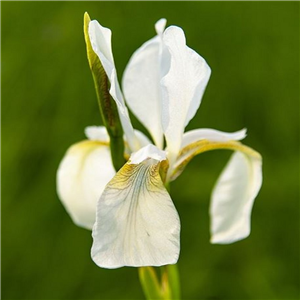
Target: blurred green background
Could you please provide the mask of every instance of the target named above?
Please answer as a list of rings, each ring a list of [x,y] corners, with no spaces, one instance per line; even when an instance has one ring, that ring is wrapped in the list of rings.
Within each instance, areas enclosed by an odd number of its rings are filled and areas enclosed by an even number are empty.
[[[245,240],[228,246],[210,245],[208,209],[211,190],[230,153],[226,151],[212,152],[196,157],[172,187],[172,197],[179,212],[182,224],[180,265],[183,299],[299,299],[299,2],[48,2],[1,2],[2,124],[2,299],[144,299],[135,268],[124,268],[113,270],[100,269],[90,259],[90,250],[92,241],[90,232],[74,226],[57,197],[55,184],[57,167],[67,148],[84,137],[84,126],[101,124],[93,84],[86,57],[83,33],[83,15],[85,11],[113,31],[113,50],[120,79],[128,60],[135,49],[155,34],[153,24],[161,17],[168,18],[168,25],[175,24],[185,29],[188,44],[205,58],[212,69],[212,75],[198,113],[187,129],[202,127],[233,131],[248,127],[248,137],[244,142],[263,154],[264,162],[264,183],[253,210],[251,236]],[[144,130],[142,126],[133,118],[134,127]]]

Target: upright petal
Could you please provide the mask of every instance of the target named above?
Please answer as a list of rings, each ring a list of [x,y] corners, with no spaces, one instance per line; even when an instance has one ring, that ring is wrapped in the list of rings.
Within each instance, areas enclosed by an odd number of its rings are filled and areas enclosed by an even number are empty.
[[[164,76],[161,82],[163,87],[162,94],[163,99],[162,114],[162,123],[167,143],[168,152],[168,156],[172,163],[178,154],[181,144],[184,129],[195,114],[200,104],[204,91],[209,79],[211,71],[209,67],[203,58],[193,50],[186,46],[186,39],[183,31],[180,27],[171,26],[166,29],[163,35],[163,42],[165,47],[163,59],[169,61],[169,69],[164,66]]]
[[[150,144],[152,144],[148,137],[142,132],[138,130],[134,130],[136,136],[139,141],[139,142],[141,146],[142,147],[146,146]]]
[[[116,268],[124,266],[159,266],[167,264],[173,264],[177,262],[179,253],[179,240],[180,224],[178,215],[170,196],[163,185],[159,174],[160,162],[166,159],[165,153],[152,145],[148,145],[136,153],[132,155],[129,161],[116,175],[107,185],[97,205],[97,213],[96,222],[93,229],[93,244],[91,254],[94,261],[98,266],[106,268]]]
[[[250,233],[251,213],[254,201],[260,189],[262,182],[262,161],[260,156],[239,152],[235,152],[219,178],[213,191],[212,196],[210,209],[211,221],[211,242],[219,244],[227,244],[246,238]]]
[[[93,50],[97,55],[100,60],[103,67],[111,84],[110,89],[110,93],[114,100],[116,101],[123,129],[127,138],[130,147],[133,152],[140,148],[139,143],[135,136],[133,129],[125,103],[120,88],[118,80],[112,52],[111,43],[111,33],[110,29],[103,27],[95,20],[94,20],[89,23],[89,36],[91,44]]]
[[[166,21],[165,19],[161,19],[155,24],[158,34],[158,35],[145,43],[137,50],[133,54],[124,72],[122,85],[127,104],[140,121],[149,131],[156,145],[162,150],[163,145],[163,136],[161,120],[162,109],[161,88],[160,82],[161,78],[160,61],[160,55],[162,50],[161,35],[164,29]]]
[[[57,190],[59,197],[75,224],[88,229],[92,229],[94,223],[96,218],[96,204],[100,197],[106,185],[109,181],[116,174],[111,161],[110,152],[108,144],[104,142],[86,140],[70,147],[61,162],[57,172]]]

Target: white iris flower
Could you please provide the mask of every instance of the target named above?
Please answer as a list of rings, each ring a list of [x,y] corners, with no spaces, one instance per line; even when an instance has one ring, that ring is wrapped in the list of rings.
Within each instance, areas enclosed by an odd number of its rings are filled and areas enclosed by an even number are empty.
[[[122,85],[127,104],[140,121],[148,130],[153,139],[154,144],[142,133],[133,129],[118,81],[111,46],[111,31],[94,20],[89,23],[89,37],[93,50],[99,58],[110,82],[110,94],[116,102],[125,136],[126,146],[129,160],[116,174],[112,164],[109,147],[109,139],[105,127],[88,127],[85,132],[88,139],[70,147],[60,165],[57,175],[57,186],[59,196],[74,222],[78,225],[92,230],[93,242],[91,253],[96,264],[105,268],[116,268],[124,266],[158,266],[176,263],[180,252],[180,221],[177,211],[165,186],[179,175],[187,164],[195,155],[205,151],[217,149],[232,149],[234,153],[218,180],[212,194],[210,210],[212,243],[226,244],[241,240],[250,234],[250,217],[253,204],[262,184],[261,155],[238,142],[246,136],[245,129],[231,134],[211,129],[197,129],[184,133],[185,128],[196,113],[211,73],[210,69],[205,60],[187,45],[183,29],[172,25],[165,30],[166,19],[160,19],[155,26],[157,35],[142,45],[132,56],[125,70]],[[167,144],[164,149],[164,138]]]

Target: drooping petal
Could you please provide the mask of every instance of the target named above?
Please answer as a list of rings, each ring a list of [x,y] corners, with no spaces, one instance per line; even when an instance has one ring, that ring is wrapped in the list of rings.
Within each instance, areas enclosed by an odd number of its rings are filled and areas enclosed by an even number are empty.
[[[232,140],[238,141],[244,139],[246,136],[246,129],[243,129],[239,131],[231,133],[224,132],[213,129],[208,129],[205,128],[201,129],[197,129],[189,131],[183,134],[183,136],[181,148],[182,149],[188,145],[198,141],[206,139],[207,140],[215,142],[224,142]]]
[[[87,141],[80,142],[70,147],[66,153],[59,166],[57,173],[57,191],[60,199],[76,225],[89,229],[92,229],[94,223],[96,218],[96,204],[100,197],[106,185],[111,179],[116,174],[112,164],[111,159],[110,152],[108,144],[104,142],[87,140]]]
[[[250,233],[251,213],[254,201],[260,189],[262,182],[262,161],[260,156],[256,155],[250,155],[249,153],[235,152],[219,178],[213,191],[212,196],[210,209],[211,223],[211,242],[219,244],[228,244],[246,238]]]
[[[93,50],[97,55],[100,60],[102,65],[109,80],[111,85],[109,92],[117,104],[119,114],[123,129],[127,138],[130,147],[133,152],[140,148],[138,140],[136,139],[126,106],[120,88],[118,80],[112,52],[111,43],[111,30],[102,26],[95,20],[94,20],[89,23],[89,37]]]
[[[211,223],[212,243],[230,243],[244,238],[248,236],[250,232],[250,217],[253,204],[262,184],[262,159],[259,153],[252,149],[236,141],[230,140],[234,138],[238,140],[245,136],[245,131],[241,131],[230,134],[212,130],[198,131],[198,137],[207,138],[208,136],[214,140],[212,141],[205,139],[199,140],[184,147],[181,151],[171,171],[168,175],[168,180],[173,180],[178,177],[191,159],[196,155],[207,151],[223,149],[233,150],[235,151],[230,161],[220,177],[214,189],[212,196],[210,212],[211,216]],[[192,133],[187,139],[193,140],[194,137]]]
[[[166,23],[166,19],[160,19],[155,25],[158,36],[151,39],[145,43],[138,49],[133,54],[124,72],[122,85],[127,104],[140,121],[148,130],[153,138],[156,145],[162,150],[163,145],[163,136],[161,120],[162,109],[161,88],[160,82],[161,78],[161,71],[160,66],[161,62],[162,42],[161,37]]]
[[[108,268],[116,268],[124,266],[159,266],[167,264],[173,264],[177,262],[179,253],[179,238],[180,224],[178,215],[170,196],[163,185],[159,174],[160,162],[165,159],[165,153],[151,145],[149,145],[132,155],[129,161],[116,175],[107,185],[97,205],[97,216],[95,225],[93,229],[93,244],[91,254],[95,263],[101,267]]]
[[[163,101],[162,112],[162,123],[167,143],[168,156],[171,163],[175,160],[180,148],[184,129],[195,114],[199,106],[206,86],[210,77],[211,71],[205,60],[193,50],[186,46],[186,42],[184,33],[182,29],[175,26],[171,26],[166,29],[163,35],[163,41],[165,49],[163,56],[163,60],[169,60],[169,69],[164,66],[164,76],[162,80],[162,97]]]
[[[170,167],[168,173],[168,178],[170,181],[174,180],[181,174],[184,169],[194,156],[203,152],[211,150],[222,149],[230,149],[234,150],[243,149],[244,146],[241,144],[233,142],[238,141],[246,137],[246,129],[231,133],[224,132],[213,129],[196,129],[191,131],[186,132],[183,136],[181,148],[176,160]]]

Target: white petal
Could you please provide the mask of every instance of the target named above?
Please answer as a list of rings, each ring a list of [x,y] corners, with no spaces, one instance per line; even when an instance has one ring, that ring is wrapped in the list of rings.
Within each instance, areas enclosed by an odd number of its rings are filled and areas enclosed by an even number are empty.
[[[109,137],[106,128],[103,126],[89,126],[85,128],[85,133],[86,137],[90,140],[99,141],[109,143]],[[141,147],[151,144],[151,142],[147,136],[145,134],[138,130],[134,130],[135,135],[138,140]],[[125,142],[127,142],[127,139],[125,135],[124,138]],[[131,153],[131,151],[128,152]]]
[[[147,145],[152,144],[152,143],[146,135],[142,132],[138,130],[134,130],[136,137],[139,141],[141,147],[143,147]]]
[[[142,148],[148,145],[152,144],[152,143],[149,139],[145,134],[138,130],[134,130],[135,135],[139,142]],[[130,148],[128,146],[126,142],[125,145],[125,157],[129,158],[132,152]],[[124,137],[125,142],[127,141],[126,137]]]
[[[200,104],[204,91],[209,79],[211,71],[205,60],[193,50],[186,46],[186,42],[184,33],[180,27],[171,26],[166,29],[163,35],[163,40],[166,50],[163,59],[167,59],[168,52],[170,57],[170,66],[169,70],[165,69],[166,73],[161,82],[163,87],[162,94],[163,99],[162,116],[163,129],[165,134],[168,149],[171,161],[176,157],[181,145],[182,137],[185,127],[194,116]]]
[[[255,197],[256,197],[260,189],[262,182],[262,162],[261,157],[256,155],[252,156],[241,152],[235,152],[219,178],[213,191],[210,210],[211,220],[211,233],[212,235],[211,242],[219,244],[227,244],[246,238],[250,233],[250,223],[251,213]]]
[[[124,132],[126,136],[130,147],[132,151],[138,150],[140,146],[138,141],[135,136],[129,116],[119,85],[116,71],[112,52],[111,45],[111,33],[110,29],[103,27],[95,20],[94,20],[89,23],[89,36],[92,48],[99,58],[104,69],[111,84],[110,91],[109,91],[114,100],[116,101],[120,118]]]
[[[142,148],[138,151],[132,154],[129,161],[129,164],[138,164],[149,158],[155,159],[156,160],[160,162],[164,160],[166,160],[166,152],[162,150],[159,149],[153,145],[150,144]]]
[[[161,19],[157,21],[155,25],[155,29],[158,35],[162,35],[164,30],[165,30],[165,28],[167,21],[165,18],[161,18]]]
[[[224,132],[213,129],[197,129],[186,132],[183,136],[181,148],[183,148],[188,145],[198,141],[206,139],[213,142],[224,142],[232,140],[241,140],[245,138],[246,136],[246,129],[243,129],[239,131],[231,133]]]
[[[159,173],[159,161],[149,158],[138,164],[126,164],[107,185],[97,205],[97,217],[95,225],[93,229],[93,244],[91,253],[93,259],[98,266],[106,268],[116,268],[124,266],[159,266],[169,264],[173,264],[177,262],[179,253],[179,238],[180,226],[179,217],[172,201],[161,180]],[[150,150],[148,154],[152,155]]]
[[[116,174],[112,164],[110,156],[109,146],[103,143],[94,141],[84,141],[71,146],[68,150],[61,162],[57,174],[57,190],[59,197],[75,224],[88,229],[92,229],[96,216],[96,204],[100,197],[106,185],[109,181]]]
[[[140,121],[148,130],[153,138],[156,145],[162,149],[163,145],[163,136],[161,120],[161,107],[162,103],[161,96],[161,87],[160,83],[161,77],[160,65],[161,41],[161,37],[157,36],[142,45],[139,49],[134,52],[124,72],[122,85],[127,104]],[[163,32],[166,20],[162,19],[155,24],[159,35]]]
[[[90,140],[99,141],[108,143],[109,141],[109,137],[106,128],[103,126],[89,126],[85,128],[85,133],[86,137]]]

